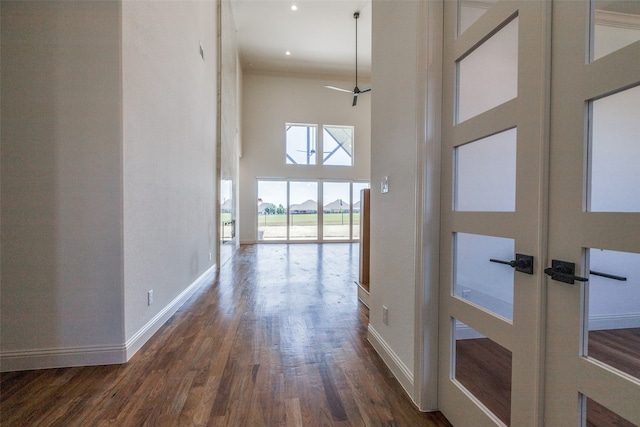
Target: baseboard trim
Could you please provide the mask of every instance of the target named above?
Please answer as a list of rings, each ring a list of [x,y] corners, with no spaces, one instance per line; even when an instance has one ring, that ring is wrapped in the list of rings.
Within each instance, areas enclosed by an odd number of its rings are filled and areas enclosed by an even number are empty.
[[[67,367],[88,366],[119,364],[125,362],[125,345],[114,345],[112,346],[95,346],[39,349],[4,352],[0,354],[0,371],[5,372],[44,369]]]
[[[125,355],[126,361],[129,361],[140,349],[166,322],[170,317],[174,315],[181,306],[203,285],[209,283],[214,279],[218,266],[214,264],[173,300],[158,313],[127,341],[125,345]]]
[[[361,302],[368,308],[370,308],[369,302],[370,298],[370,294],[360,283],[356,281],[355,284],[357,285],[358,299]]]
[[[414,396],[413,392],[414,388],[414,376],[411,370],[407,367],[393,350],[371,324],[368,325],[368,340],[394,375],[410,398],[414,401]]]
[[[455,336],[456,340],[477,339],[481,338],[485,338],[485,336],[476,331],[469,326],[465,325],[461,322],[457,322],[455,325]]]
[[[129,340],[125,344],[115,345],[70,347],[66,348],[50,348],[0,352],[0,372],[18,371],[83,366],[94,366],[126,363],[199,288],[213,280],[218,266],[214,264],[147,323]]]
[[[594,316],[589,318],[589,330],[600,330],[619,329],[640,328],[640,313],[631,313],[629,314],[622,314],[610,315]]]

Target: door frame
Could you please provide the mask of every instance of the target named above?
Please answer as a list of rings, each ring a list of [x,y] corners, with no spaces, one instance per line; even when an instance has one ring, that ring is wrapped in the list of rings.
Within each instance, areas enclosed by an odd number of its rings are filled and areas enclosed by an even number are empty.
[[[416,132],[418,140],[416,190],[416,250],[415,299],[414,386],[414,401],[421,411],[438,411],[438,330],[440,263],[440,228],[441,146],[442,76],[442,59],[443,1],[422,1],[418,3],[417,77],[418,91],[416,113],[424,122],[418,120]]]

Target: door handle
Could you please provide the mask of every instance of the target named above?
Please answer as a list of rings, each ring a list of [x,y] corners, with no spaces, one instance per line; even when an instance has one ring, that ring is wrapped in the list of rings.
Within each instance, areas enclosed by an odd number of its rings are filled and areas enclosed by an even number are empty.
[[[594,275],[614,280],[623,281],[627,281],[627,278],[625,277],[620,276],[607,273],[600,272],[591,270],[589,274]]]
[[[583,277],[577,276],[575,274],[575,263],[573,263],[557,260],[552,260],[552,267],[544,269],[544,272],[554,280],[574,285],[575,281],[586,282],[589,280]]]
[[[528,274],[533,274],[533,267],[534,257],[532,256],[520,254],[516,254],[516,260],[506,261],[494,259],[490,259],[490,262],[492,262],[512,266],[510,267],[515,268],[516,271]]]

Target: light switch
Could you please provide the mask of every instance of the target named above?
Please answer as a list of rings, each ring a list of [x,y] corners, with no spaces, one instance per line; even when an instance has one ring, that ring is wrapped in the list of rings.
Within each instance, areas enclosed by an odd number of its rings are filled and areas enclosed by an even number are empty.
[[[387,193],[389,190],[388,176],[386,176],[382,178],[381,185],[381,193]]]

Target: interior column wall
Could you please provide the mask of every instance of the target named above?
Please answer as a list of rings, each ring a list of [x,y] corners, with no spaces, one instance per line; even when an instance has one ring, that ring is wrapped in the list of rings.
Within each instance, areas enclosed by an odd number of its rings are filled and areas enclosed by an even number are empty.
[[[122,231],[122,100],[120,3],[109,1],[76,2],[60,1],[35,2],[1,1],[1,105],[1,200],[1,279],[2,371],[65,365],[121,362],[123,336]]]
[[[418,43],[420,8],[420,1],[373,1],[372,84],[375,92],[372,98],[371,219],[371,254],[369,338],[410,396],[415,399],[414,385],[415,315],[415,305],[417,270],[416,246],[419,232],[417,214],[419,147],[418,129],[424,119],[417,114],[420,91]],[[388,176],[388,193],[381,193],[381,180]],[[385,323],[385,307],[388,311],[388,321]]]
[[[123,135],[125,327],[128,345],[205,272],[212,269],[216,260],[218,214],[214,211],[217,194],[216,171],[216,135],[217,13],[216,4],[214,0],[181,2],[123,2],[122,18],[123,111],[124,122]],[[154,303],[148,304],[148,290],[154,290]]]
[[[220,249],[220,265],[231,257],[239,243],[238,235],[231,237],[231,229],[239,226],[237,205],[238,199],[239,155],[240,151],[239,88],[241,75],[239,71],[236,28],[229,0],[222,0],[221,5],[221,57],[220,78],[221,106],[220,111],[221,117],[220,128],[220,185],[224,187],[220,189]],[[234,221],[235,226],[222,224]]]

